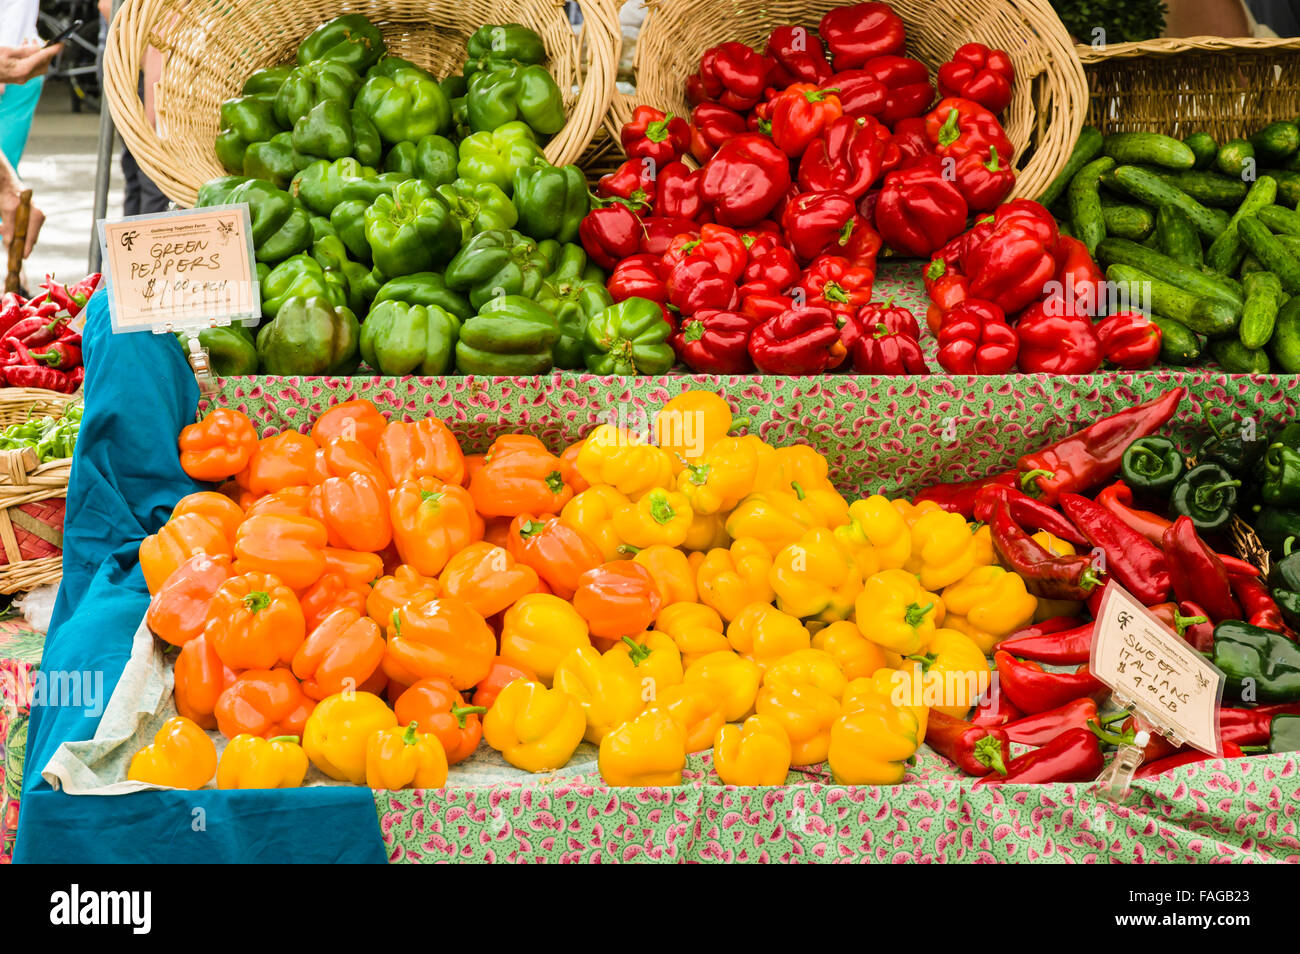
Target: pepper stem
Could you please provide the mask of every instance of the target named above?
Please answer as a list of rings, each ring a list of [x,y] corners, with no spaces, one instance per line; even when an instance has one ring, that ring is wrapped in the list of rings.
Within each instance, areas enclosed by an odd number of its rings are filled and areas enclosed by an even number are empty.
[[[1252,754],[1270,754],[1271,751],[1269,745],[1251,745],[1247,746],[1238,746],[1243,754],[1251,755]]]
[[[983,165],[989,172],[997,172],[1001,171],[1001,167],[999,163],[997,150],[995,145],[990,145],[990,160]]]
[[[1038,478],[1054,479],[1055,475],[1052,471],[1040,468],[1037,468],[1024,473],[1020,476],[1019,481],[1021,489],[1032,496],[1039,496],[1042,492],[1036,482]]]
[[[1187,629],[1194,625],[1199,625],[1208,622],[1208,618],[1204,615],[1192,616],[1183,616],[1175,610],[1174,618],[1175,628],[1178,636],[1183,637]]]
[[[1090,592],[1103,582],[1103,577],[1094,567],[1090,565],[1079,575],[1078,584],[1086,592]]]
[[[470,714],[482,714],[487,712],[487,707],[481,706],[463,706],[455,705],[450,710],[451,714],[455,717],[459,728],[464,729],[466,725],[466,717]]]
[[[936,603],[932,602],[923,607],[913,601],[906,609],[904,616],[904,622],[913,628],[917,627],[923,622],[925,617],[934,607]]]
[[[285,743],[298,744],[300,739],[299,735],[283,735],[270,738],[268,741],[272,743]]]
[[[948,146],[960,137],[959,120],[959,111],[954,106],[949,112],[947,117],[938,132],[938,146]]]
[[[629,636],[624,636],[621,640],[629,646],[629,656],[634,666],[638,666],[647,659],[649,658],[652,653],[647,647],[637,642]]]
[[[416,733],[418,722],[413,720],[407,727],[403,734],[403,741],[405,745],[412,745],[416,744]]]
[[[1122,734],[1113,733],[1104,729],[1094,720],[1087,720],[1087,726],[1100,741],[1119,747],[1131,744],[1135,741],[1136,733],[1132,731]]]
[[[1002,746],[1000,740],[991,735],[986,735],[975,744],[972,754],[976,761],[992,769],[1001,775],[1007,775],[1007,770],[1002,755]]]
[[[270,595],[265,591],[252,591],[245,596],[242,601],[245,607],[252,613],[257,613],[267,608],[270,604]]]
[[[1121,722],[1130,717],[1130,713],[1125,709],[1107,716],[1098,718],[1101,725],[1108,726],[1117,722]]]

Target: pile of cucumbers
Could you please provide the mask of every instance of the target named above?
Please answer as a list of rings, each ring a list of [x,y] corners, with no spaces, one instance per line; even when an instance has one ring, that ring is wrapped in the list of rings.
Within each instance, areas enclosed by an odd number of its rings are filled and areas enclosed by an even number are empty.
[[[1162,361],[1181,366],[1196,364],[1208,355],[1229,373],[1300,373],[1300,182],[1300,122],[1272,122],[1249,137],[1220,144],[1203,131],[1181,140],[1157,133],[1127,132],[1104,135],[1095,127],[1085,126],[1065,167],[1039,199],[1062,223],[1062,230],[1082,240],[1106,272],[1107,279],[1138,303],[1140,291],[1148,291],[1150,317],[1162,330]]]

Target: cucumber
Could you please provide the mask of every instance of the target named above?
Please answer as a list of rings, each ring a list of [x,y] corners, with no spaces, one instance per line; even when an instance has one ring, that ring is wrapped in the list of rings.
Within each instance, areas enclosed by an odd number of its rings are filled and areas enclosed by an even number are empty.
[[[1177,320],[1193,331],[1213,338],[1227,336],[1236,331],[1238,324],[1237,317],[1228,306],[1199,297],[1137,268],[1121,264],[1112,264],[1106,271],[1107,279],[1116,286],[1117,291],[1127,294],[1131,309],[1153,312]],[[1142,299],[1149,294],[1148,302]]]
[[[1265,346],[1272,336],[1284,295],[1280,280],[1273,272],[1259,271],[1247,275],[1244,280],[1246,299],[1241,322],[1238,331],[1242,344],[1249,349],[1259,349]]]
[[[1103,173],[1115,167],[1115,160],[1108,156],[1093,160],[1077,173],[1069,184],[1067,192],[1073,229],[1077,237],[1086,244],[1089,254],[1095,254],[1096,247],[1106,236],[1106,232],[1098,189],[1099,179]]]
[[[1278,314],[1270,348],[1272,356],[1281,370],[1290,374],[1300,373],[1300,296],[1292,298],[1282,306]]]
[[[1156,231],[1159,247],[1163,253],[1182,264],[1197,267],[1204,263],[1204,256],[1200,239],[1188,217],[1179,209],[1171,205],[1160,205],[1156,217]]]
[[[1160,360],[1165,363],[1178,366],[1189,366],[1197,363],[1204,352],[1200,338],[1185,325],[1173,319],[1153,314],[1150,319],[1161,331],[1161,347]]]
[[[1159,275],[1162,281],[1190,293],[1194,296],[1227,306],[1234,318],[1239,318],[1245,300],[1233,281],[1225,276],[1210,276],[1196,268],[1184,265],[1164,255],[1127,240],[1118,238],[1108,238],[1098,246],[1097,257],[1102,263],[1127,265],[1152,275]],[[1182,316],[1170,315],[1183,321]]]
[[[1104,198],[1101,205],[1106,234],[1141,242],[1151,234],[1155,227],[1155,217],[1150,210],[1143,206],[1113,202]]]
[[[1300,235],[1300,212],[1293,211],[1277,205],[1269,205],[1257,211],[1257,219],[1275,233],[1283,233],[1293,235]]]
[[[1060,235],[1072,238],[1077,238],[1074,233],[1072,227],[1068,221],[1060,221],[1058,224],[1058,230]]]
[[[1207,207],[1226,209],[1235,209],[1246,196],[1249,188],[1248,184],[1239,178],[1230,178],[1211,171],[1192,170],[1187,172],[1173,173],[1162,170],[1154,171],[1162,180],[1186,193],[1194,199]]]
[[[1272,123],[1252,134],[1249,140],[1259,161],[1267,164],[1282,163],[1296,153],[1300,146],[1300,128],[1291,122],[1281,121]]]
[[[1252,255],[1248,254],[1243,261],[1239,273],[1242,277],[1244,282],[1245,276],[1257,272],[1261,272],[1265,270],[1256,258]]]
[[[1249,168],[1253,168],[1255,163],[1255,151],[1250,142],[1244,139],[1235,139],[1222,145],[1216,157],[1215,167],[1226,176],[1242,179],[1245,171]]]
[[[1211,353],[1220,366],[1228,373],[1237,374],[1264,374],[1269,372],[1272,366],[1266,351],[1245,348],[1239,339],[1233,338],[1214,342],[1210,346]]]
[[[1174,138],[1157,133],[1143,132],[1125,132],[1106,136],[1103,142],[1102,151],[1104,155],[1114,159],[1117,164],[1150,164],[1178,170],[1191,170],[1196,162],[1196,156],[1190,147]]]
[[[1132,166],[1120,166],[1114,170],[1114,179],[1121,188],[1140,202],[1157,207],[1163,204],[1174,205],[1187,214],[1198,232],[1211,241],[1218,237],[1226,227],[1226,216],[1219,216],[1176,187],[1171,186],[1152,174]]]
[[[1091,126],[1083,126],[1074,147],[1064,167],[1038,199],[1039,203],[1045,206],[1050,206],[1061,196],[1078,171],[1095,158],[1101,150],[1104,138],[1100,130]]]
[[[1296,258],[1300,260],[1300,236],[1293,235],[1285,233],[1280,233],[1275,236],[1280,243]]]
[[[1249,217],[1238,223],[1238,233],[1248,249],[1269,271],[1276,273],[1284,289],[1292,295],[1300,295],[1300,261],[1257,218]]]
[[[1239,234],[1239,225],[1243,219],[1254,216],[1261,209],[1275,202],[1277,193],[1276,181],[1268,176],[1261,176],[1251,187],[1246,197],[1232,217],[1226,229],[1211,245],[1206,256],[1206,262],[1213,269],[1226,275],[1233,273],[1239,268],[1246,251]]]
[[[1214,137],[1202,130],[1192,134],[1183,140],[1184,144],[1192,151],[1195,157],[1195,164],[1193,168],[1197,170],[1204,170],[1210,168],[1213,164],[1218,151],[1218,145]]]
[[[1278,204],[1288,206],[1294,209],[1300,204],[1300,172],[1281,169],[1267,169],[1262,172],[1275,179],[1278,184]]]

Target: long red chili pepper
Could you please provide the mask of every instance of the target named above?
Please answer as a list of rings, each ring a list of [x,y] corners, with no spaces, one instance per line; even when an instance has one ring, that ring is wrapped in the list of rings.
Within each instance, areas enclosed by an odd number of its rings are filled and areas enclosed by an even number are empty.
[[[1163,533],[1172,525],[1172,521],[1158,514],[1132,508],[1133,496],[1131,488],[1122,481],[1116,481],[1098,492],[1094,498],[1095,502],[1113,514],[1124,523],[1156,546],[1161,546]]]
[[[1170,602],[1148,607],[1149,611],[1179,636],[1199,651],[1207,651],[1212,647],[1213,625],[1202,609],[1194,603],[1187,602],[1179,604]]]
[[[1178,387],[1159,398],[1142,405],[1128,408],[1096,422],[1057,443],[1034,453],[1021,457],[1018,463],[1022,488],[1047,503],[1054,503],[1062,493],[1085,491],[1112,478],[1119,470],[1124,450],[1135,440],[1155,433],[1170,420],[1186,392],[1184,388]]]
[[[1087,728],[1066,730],[1046,744],[1012,760],[1006,776],[990,775],[977,780],[976,785],[1017,783],[1022,784],[1080,781],[1095,779],[1102,770],[1104,762],[1097,738]]]
[[[1104,508],[1084,497],[1073,493],[1062,493],[1058,501],[1065,514],[1093,545],[1102,549],[1106,557],[1106,573],[1116,580],[1145,605],[1164,602],[1169,595],[1171,584],[1164,554],[1159,549]]]
[[[1229,573],[1229,580],[1233,596],[1241,606],[1245,621],[1255,626],[1285,635],[1294,640],[1297,636],[1286,623],[1278,606],[1274,600],[1268,587],[1256,577],[1245,577]]]
[[[1021,718],[1003,727],[1011,741],[1023,744],[1037,746],[1046,744],[1064,732],[1076,728],[1087,728],[1088,722],[1098,719],[1098,710],[1095,701],[1090,698],[1079,698],[1054,709]]]
[[[1075,628],[1083,623],[1082,618],[1077,616],[1055,616],[1039,622],[1033,623],[1014,632],[1006,639],[1037,636],[1064,632]]]
[[[1088,542],[1075,526],[1059,512],[1012,487],[998,484],[984,486],[975,496],[974,519],[984,523],[989,523],[995,504],[1000,501],[1006,505],[1010,515],[1017,524],[1026,529],[1045,531],[1074,544],[1082,545]]]
[[[1240,746],[1266,744],[1270,738],[1272,718],[1276,715],[1285,714],[1300,714],[1300,702],[1291,702],[1259,707],[1252,709],[1226,707],[1219,710],[1219,726],[1221,739],[1225,742],[1230,741]]]
[[[993,772],[1007,774],[1007,764],[1012,761],[1009,736],[1000,727],[978,726],[950,716],[936,709],[931,709],[925,737],[926,744],[940,755],[955,763],[962,771],[971,776],[983,776]]]
[[[1008,652],[998,651],[993,655],[999,676],[1000,690],[1009,696],[1012,703],[1027,714],[1041,713],[1082,697],[1095,697],[1109,692],[1108,688],[1089,671],[1086,665],[1074,672],[1046,672],[1036,663],[1018,660]]]
[[[971,481],[936,484],[921,491],[912,499],[916,503],[926,500],[934,502],[943,509],[952,512],[959,513],[969,520],[973,518],[978,493],[988,485],[1013,487],[1018,479],[1018,471],[1010,471],[1000,474]]]
[[[1180,766],[1211,760],[1217,757],[1197,749],[1186,749],[1164,758],[1142,764],[1135,773],[1135,778],[1146,779],[1163,773]],[[1222,758],[1237,758],[1245,756],[1238,744],[1226,741],[1221,744],[1224,750]]]
[[[1203,608],[1213,622],[1242,619],[1241,609],[1233,596],[1228,574],[1217,554],[1206,545],[1197,532],[1190,518],[1181,515],[1164,535],[1164,549],[1173,590],[1179,601],[1194,601]]]
[[[1024,579],[1027,590],[1037,596],[1045,598],[1071,600],[1085,600],[1102,580],[1088,557],[1081,555],[1054,556],[1026,533],[1011,517],[1006,506],[999,501],[995,506],[989,522],[993,544],[1005,564]]]
[[[1055,633],[1030,635],[1017,634],[998,643],[997,648],[1016,656],[1056,665],[1075,665],[1089,661],[1095,622],[1089,622],[1071,629]]]
[[[1022,718],[1024,714],[1012,704],[1007,695],[991,685],[989,689],[979,700],[970,721],[973,725],[989,727],[1002,726]]]
[[[58,339],[68,324],[69,316],[63,315],[47,322],[40,328],[22,339],[24,344],[30,348],[39,348],[52,343]]]

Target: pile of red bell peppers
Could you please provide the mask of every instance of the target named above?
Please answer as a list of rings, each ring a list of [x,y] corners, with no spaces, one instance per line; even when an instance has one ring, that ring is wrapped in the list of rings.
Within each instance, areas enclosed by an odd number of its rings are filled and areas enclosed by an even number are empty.
[[[40,294],[28,300],[15,293],[6,293],[0,300],[0,376],[6,386],[44,389],[66,393],[76,392],[84,379],[81,350],[81,335],[70,326],[72,319],[79,314],[99,284],[100,274],[96,273],[71,286],[64,285],[47,276]]]
[[[1112,578],[1199,652],[1212,649],[1215,624],[1237,619],[1296,640],[1253,564],[1215,551],[1186,516],[1173,521],[1132,507],[1133,494],[1117,479],[1125,451],[1134,441],[1155,435],[1169,422],[1186,392],[1178,387],[1163,396],[1099,420],[1065,439],[1019,459],[1017,468],[982,480],[936,485],[915,497],[988,525],[1001,563],[1023,577],[1027,589],[1041,599],[1073,601],[1082,611],[1040,621],[999,641],[994,657],[998,686],[980,705],[968,723],[946,727],[947,734],[972,743],[971,728],[1038,748],[1006,764],[1006,774],[990,770],[987,760],[977,772],[985,783],[1067,781],[1096,778],[1103,764],[1100,745],[1133,742],[1137,727],[1131,718],[1117,729],[1098,716],[1098,705],[1110,690],[1088,671],[1094,624],[1105,583]],[[1223,708],[1219,717],[1226,756],[1241,756],[1241,747],[1267,743],[1272,715],[1300,711],[1300,703],[1254,709]],[[1210,756],[1192,749],[1180,749],[1152,733],[1140,778]],[[1076,671],[1047,671],[1042,666],[1079,667]]]
[[[1010,103],[1015,72],[1006,53],[975,44],[964,45],[938,70],[938,97],[925,64],[906,55],[904,22],[886,3],[872,2],[834,8],[816,26],[788,25],[773,30],[762,53],[736,41],[707,49],[685,87],[693,108],[689,119],[640,105],[620,134],[629,161],[599,181],[596,192],[605,201],[582,221],[581,238],[591,259],[612,272],[607,286],[616,301],[635,296],[658,301],[675,332],[671,339],[680,360],[693,371],[712,373],[816,374],[837,368],[875,374],[925,373],[916,319],[907,311],[871,303],[877,254],[884,243],[904,254],[927,256],[965,230],[970,214],[994,210],[1014,186],[1013,148],[996,116]],[[689,154],[700,167],[694,171],[682,160]]]

